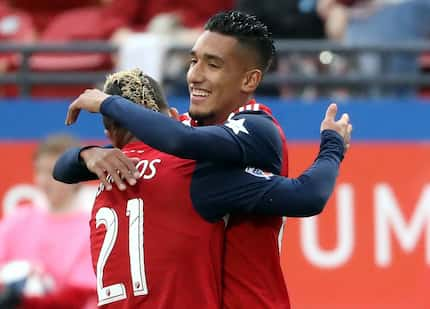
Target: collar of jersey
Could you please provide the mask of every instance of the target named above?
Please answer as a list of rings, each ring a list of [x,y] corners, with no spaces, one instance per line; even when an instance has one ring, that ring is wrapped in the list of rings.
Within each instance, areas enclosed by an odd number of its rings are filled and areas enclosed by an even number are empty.
[[[251,99],[247,104],[235,110],[229,115],[228,119],[230,119],[237,114],[243,112],[250,111],[254,111],[256,112],[260,111],[265,113],[271,116],[273,115],[271,109],[263,104],[257,103],[255,99]],[[187,113],[180,115],[180,121],[188,123],[192,126],[199,126],[198,122],[192,119],[191,118],[188,113]]]

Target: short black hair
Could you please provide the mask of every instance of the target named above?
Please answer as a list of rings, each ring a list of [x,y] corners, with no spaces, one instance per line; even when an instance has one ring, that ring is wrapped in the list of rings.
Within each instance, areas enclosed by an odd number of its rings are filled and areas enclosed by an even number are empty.
[[[244,45],[248,48],[252,48],[258,55],[259,66],[264,73],[268,70],[272,62],[276,52],[271,32],[269,31],[268,27],[255,16],[242,12],[233,10],[233,11],[222,12],[218,13],[210,18],[205,25],[204,29],[209,31],[231,36],[237,39],[239,43]]]

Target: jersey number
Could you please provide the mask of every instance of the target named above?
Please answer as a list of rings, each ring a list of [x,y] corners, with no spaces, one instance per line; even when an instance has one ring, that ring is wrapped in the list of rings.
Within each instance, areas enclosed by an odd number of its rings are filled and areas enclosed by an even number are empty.
[[[97,283],[98,305],[102,305],[121,300],[127,297],[124,283],[119,283],[103,286],[103,277],[104,267],[115,244],[118,231],[118,218],[117,213],[111,208],[103,207],[98,210],[96,217],[96,228],[103,224],[106,228],[106,232],[97,263]],[[143,199],[132,199],[127,202],[126,214],[129,218],[129,247],[130,265],[133,288],[133,295],[137,296],[149,294],[146,281],[143,248]]]

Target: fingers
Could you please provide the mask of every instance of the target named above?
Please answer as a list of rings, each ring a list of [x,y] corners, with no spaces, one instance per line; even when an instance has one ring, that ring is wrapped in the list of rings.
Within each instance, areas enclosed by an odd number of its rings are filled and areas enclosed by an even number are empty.
[[[349,124],[349,115],[346,113],[344,113],[340,119],[339,122],[344,124],[347,125]]]
[[[325,120],[330,120],[334,122],[337,112],[337,104],[333,103],[332,104],[331,103],[327,109],[325,116]]]
[[[131,159],[128,157],[118,149],[105,149],[97,147],[91,147],[81,151],[80,155],[86,164],[88,169],[92,172],[95,173],[105,186],[106,190],[111,190],[112,186],[114,182],[120,191],[127,189],[125,181],[130,185],[135,185],[140,176],[140,174],[135,166],[139,160],[135,158]],[[110,174],[109,181],[105,178]]]
[[[99,179],[104,185],[107,191],[112,189],[111,183],[114,182],[120,190],[125,190],[125,186],[117,172],[117,167],[119,164],[115,162],[114,156],[110,155],[103,155],[106,153],[110,154],[115,150],[100,149],[95,147],[87,149],[83,152],[81,152],[81,156],[86,163],[88,170],[96,174]],[[111,177],[110,181],[107,179],[109,174]]]
[[[168,109],[170,110],[169,111],[170,117],[176,120],[179,120],[180,116],[179,117],[179,113],[177,109],[173,107],[172,107]]]
[[[118,188],[118,189],[122,191],[126,189],[126,186],[119,173],[117,167],[121,164],[118,164],[117,160],[110,158],[108,159],[110,160],[100,161],[97,167],[97,170],[102,170],[103,172],[103,176],[106,177],[106,175],[110,175],[112,179],[111,178],[111,182],[115,183]],[[106,183],[102,180],[103,179],[99,177],[99,179],[103,181],[103,183]],[[108,189],[108,186],[106,186],[106,189]]]
[[[128,158],[128,157],[121,153],[122,154],[115,159],[117,159],[116,164],[117,172],[121,177],[126,179],[127,182],[131,185],[135,185],[139,177],[139,173],[135,166],[134,162]]]
[[[345,147],[345,153],[350,146],[351,135],[352,131],[352,126],[350,122],[350,118],[348,113],[343,113],[338,121],[335,120],[338,109],[337,105],[335,103],[331,103],[327,109],[325,117],[321,124],[321,131],[328,129],[336,131],[343,138]]]
[[[350,147],[351,136],[352,130],[352,125],[350,124],[347,125],[346,133],[344,137],[345,153],[347,152]]]
[[[136,157],[133,157],[129,158],[132,162],[134,165],[135,166],[140,160],[140,159]],[[136,172],[138,173],[134,175],[138,177],[139,176],[139,172]]]
[[[108,155],[104,156],[103,158],[96,161],[97,168],[103,171],[103,175],[109,174],[112,178],[111,182],[115,183],[118,189],[122,191],[126,189],[126,185],[125,180],[130,185],[135,185],[140,175],[135,165],[135,161],[131,160],[118,149],[112,149],[114,150],[109,150]]]
[[[129,172],[132,175],[137,179],[140,177],[140,173],[137,169],[136,165],[139,163],[140,159],[137,157],[132,157],[130,158],[124,155],[124,157],[126,160],[125,164],[127,165]]]
[[[108,181],[107,176],[107,175],[103,169],[95,167],[94,166],[91,170],[89,167],[89,170],[96,174],[99,179],[104,185],[105,189],[109,191],[112,190],[112,186],[110,182]]]
[[[326,111],[325,117],[321,123],[320,129],[321,133],[323,130],[330,129],[337,131],[337,128],[336,128],[338,125],[335,120],[338,109],[337,104],[333,103],[331,103],[328,107]]]
[[[110,182],[109,182],[107,178],[107,174],[105,168],[96,160],[87,160],[89,161],[85,161],[87,166],[88,170],[95,174],[96,174],[99,179],[104,185],[106,189],[107,190],[111,190],[112,186]],[[91,149],[87,149],[86,152],[92,151]],[[80,155],[82,156],[83,151]]]
[[[70,125],[76,122],[80,112],[80,108],[78,107],[77,100],[75,100],[69,107],[67,113],[65,123],[66,125]]]
[[[117,187],[120,191],[122,191],[126,190],[126,185],[122,178],[122,177],[118,170],[109,169],[108,172],[108,174],[112,177],[113,183],[115,183]]]
[[[346,142],[349,144],[350,142],[352,130],[352,124],[348,124],[345,137]]]
[[[77,119],[81,110],[83,109],[87,111],[92,113],[96,113],[100,112],[100,107],[102,103],[109,95],[106,94],[97,89],[88,89],[83,93],[75,100],[70,104],[65,121],[66,125],[70,125],[74,123]]]
[[[125,179],[130,185],[135,185],[137,181],[135,180],[139,177],[135,177],[134,175],[138,174],[137,170],[132,162],[119,150],[114,150],[116,151],[103,162],[103,166],[107,173],[111,175],[112,178],[118,189],[122,191],[126,189]]]
[[[121,184],[123,178],[131,185],[135,185],[140,175],[136,167],[136,163],[140,160],[135,158],[133,160],[127,157],[123,152],[118,149],[115,149],[109,153],[110,155],[108,159],[106,160],[106,164],[113,167],[118,175],[121,182],[117,183]]]

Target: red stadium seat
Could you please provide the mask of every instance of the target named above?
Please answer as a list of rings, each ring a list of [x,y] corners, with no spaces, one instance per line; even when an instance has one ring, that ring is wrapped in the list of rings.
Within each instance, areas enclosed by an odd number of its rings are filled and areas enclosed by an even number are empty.
[[[31,15],[35,28],[39,32],[43,32],[48,26],[53,18],[57,15],[71,9],[94,5],[98,4],[101,1],[97,0],[66,0],[68,1],[60,0],[39,0],[35,1],[23,0],[8,0],[9,5],[16,9],[24,11]]]
[[[5,42],[14,42],[25,43],[34,41],[35,33],[34,27],[32,21],[31,16],[20,11],[11,8],[7,6],[2,2],[0,2],[0,41]],[[14,70],[14,68],[20,59],[18,53],[0,53],[0,73]],[[0,95],[5,96],[9,94],[9,86],[0,85]]]
[[[59,15],[54,19],[42,35],[40,39],[41,42],[67,42],[91,40],[101,40],[106,39],[110,36],[110,31],[103,31],[101,26],[101,10],[97,7],[88,7],[79,9],[72,10]],[[69,53],[65,54],[51,53],[33,55],[30,60],[30,67],[33,72],[69,72],[92,71],[103,71],[110,70],[113,66],[111,54],[102,53]],[[93,84],[76,86],[74,85],[63,86],[53,85],[40,85],[32,87],[32,96],[76,96],[86,88],[93,87]]]

